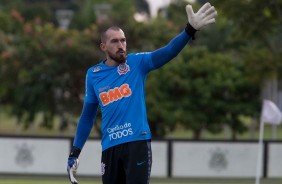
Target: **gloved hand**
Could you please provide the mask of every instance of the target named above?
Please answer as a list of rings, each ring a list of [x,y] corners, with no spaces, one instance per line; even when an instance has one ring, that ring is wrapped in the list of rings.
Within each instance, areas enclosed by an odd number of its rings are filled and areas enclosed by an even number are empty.
[[[78,184],[78,183],[74,176],[75,176],[76,173],[79,165],[79,161],[78,157],[81,151],[79,148],[73,147],[71,151],[68,159],[68,163],[67,168],[68,174],[71,184]]]
[[[186,8],[187,15],[188,17],[188,21],[189,23],[194,29],[199,30],[203,27],[207,25],[215,22],[215,17],[217,16],[217,12],[214,7],[213,5],[212,7],[210,3],[205,3],[198,11],[197,13],[194,13],[191,5],[187,5]]]
[[[68,165],[67,169],[70,181],[71,181],[71,184],[78,184],[78,183],[74,176],[76,173],[79,165],[79,161],[78,158],[74,157],[69,157],[68,160]]]

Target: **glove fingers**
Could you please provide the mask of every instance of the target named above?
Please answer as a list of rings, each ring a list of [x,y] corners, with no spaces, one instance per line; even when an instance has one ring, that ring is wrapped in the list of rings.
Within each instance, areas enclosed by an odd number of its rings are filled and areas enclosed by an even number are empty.
[[[78,184],[78,183],[74,176],[78,168],[79,164],[79,160],[76,158],[69,158],[67,170],[68,172],[69,179],[71,183],[72,184]]]
[[[190,17],[191,19],[194,13],[191,5],[187,5],[186,7],[186,11],[188,16],[188,19]]]
[[[209,15],[217,11],[215,10],[214,6],[212,6],[204,12],[205,15]]]
[[[217,22],[215,20],[215,18],[211,18],[213,19],[210,19],[206,21],[204,26],[208,25],[209,24]]]
[[[217,12],[215,10],[214,12],[207,16],[205,18],[206,21],[212,19],[213,19],[217,16]]]
[[[211,6],[211,4],[210,3],[206,3],[198,10],[197,14],[198,12],[201,13],[205,13]]]
[[[77,159],[76,159],[72,167],[74,170],[76,172],[78,168],[79,164],[79,160]]]
[[[73,168],[68,168],[68,170],[69,178],[72,184],[78,184],[78,183],[74,176],[75,170],[74,172]]]
[[[188,19],[189,23],[194,29],[199,30],[204,26],[215,22],[215,18],[217,14],[217,12],[213,6],[212,7],[210,3],[205,3],[198,11],[196,14],[194,13],[191,5],[187,5],[186,7],[186,11],[188,16]]]

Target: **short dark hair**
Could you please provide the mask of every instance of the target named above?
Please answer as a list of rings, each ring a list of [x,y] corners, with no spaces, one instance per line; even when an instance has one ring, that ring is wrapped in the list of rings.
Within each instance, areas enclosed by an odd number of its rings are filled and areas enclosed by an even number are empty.
[[[101,38],[100,36],[101,42],[105,42],[106,40],[106,36],[107,38],[106,33],[108,30],[112,30],[117,31],[122,30],[120,27],[116,26],[113,26],[109,27],[105,29],[101,32]]]

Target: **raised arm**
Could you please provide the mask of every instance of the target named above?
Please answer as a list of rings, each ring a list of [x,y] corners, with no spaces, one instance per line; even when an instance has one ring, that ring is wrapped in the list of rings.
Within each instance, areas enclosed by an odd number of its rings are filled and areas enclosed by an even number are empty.
[[[190,39],[195,37],[194,36],[195,32],[199,30],[203,27],[207,25],[215,22],[215,18],[217,14],[217,13],[214,7],[209,4],[211,3],[206,3],[199,9],[197,13],[194,13],[191,5],[187,5],[186,8],[187,15],[188,19],[188,23],[184,31],[182,32],[174,38],[165,46],[152,52],[151,55],[152,60],[154,68],[156,69],[162,66],[178,55],[180,52],[189,41]]]
[[[156,69],[162,66],[171,60],[179,54],[180,52],[189,41],[191,37],[191,35],[189,35],[185,32],[187,31],[184,31],[182,32],[174,38],[165,46],[152,52],[151,55],[152,60],[154,68]]]

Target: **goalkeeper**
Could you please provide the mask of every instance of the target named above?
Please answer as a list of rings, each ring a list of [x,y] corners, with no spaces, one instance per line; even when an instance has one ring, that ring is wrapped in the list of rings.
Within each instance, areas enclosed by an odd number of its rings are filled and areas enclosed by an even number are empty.
[[[94,123],[98,106],[100,107],[102,114],[102,154],[101,163],[103,184],[145,184],[149,183],[152,162],[151,141],[151,134],[147,120],[145,101],[145,81],[146,77],[149,72],[159,68],[174,58],[185,46],[198,30],[207,25],[215,22],[215,18],[217,14],[216,9],[207,2],[199,9],[197,13],[193,12],[191,5],[186,6],[188,21],[186,28],[165,46],[152,52],[136,53],[126,54],[126,38],[124,32],[118,27],[113,26],[104,31],[101,35],[101,41],[100,48],[105,54],[106,58],[98,64],[90,68],[87,72],[84,104],[77,128],[72,149],[69,156],[67,169],[71,183],[76,184],[77,182],[74,176],[78,167],[78,157],[89,135]]]

